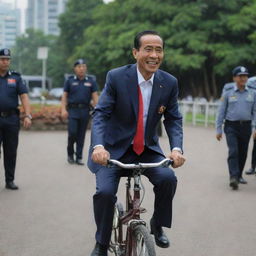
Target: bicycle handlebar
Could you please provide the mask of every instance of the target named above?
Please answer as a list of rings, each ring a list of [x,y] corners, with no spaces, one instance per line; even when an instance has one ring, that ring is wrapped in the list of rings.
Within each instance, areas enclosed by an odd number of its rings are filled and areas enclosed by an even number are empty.
[[[107,167],[110,168],[117,167],[115,166],[120,167],[124,169],[142,169],[158,167],[167,167],[173,164],[173,160],[171,160],[167,158],[166,158],[162,160],[162,161],[154,163],[147,163],[129,164],[125,164],[117,160],[111,159],[108,160],[108,162]]]

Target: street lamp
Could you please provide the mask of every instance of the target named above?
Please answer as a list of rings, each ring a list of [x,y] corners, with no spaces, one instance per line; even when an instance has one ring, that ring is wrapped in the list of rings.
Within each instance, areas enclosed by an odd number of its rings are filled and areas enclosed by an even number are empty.
[[[42,90],[45,91],[46,89],[46,61],[48,57],[48,47],[39,47],[37,53],[37,58],[42,60]]]

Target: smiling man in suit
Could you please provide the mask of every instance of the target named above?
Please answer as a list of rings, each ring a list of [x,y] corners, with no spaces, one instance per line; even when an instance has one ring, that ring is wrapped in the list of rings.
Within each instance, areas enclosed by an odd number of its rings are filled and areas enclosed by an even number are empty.
[[[128,65],[111,70],[107,75],[105,86],[93,116],[90,151],[88,161],[88,167],[96,176],[96,192],[93,198],[95,219],[97,227],[96,236],[96,244],[91,256],[106,256],[111,234],[114,205],[116,201],[116,195],[122,170],[115,168],[106,168],[108,158],[117,159],[125,163],[144,162],[157,162],[165,158],[158,142],[157,125],[163,114],[165,127],[170,143],[170,150],[168,157],[174,161],[173,167],[177,168],[184,164],[185,159],[182,153],[183,134],[182,125],[182,117],[179,112],[177,100],[178,94],[178,86],[177,79],[171,75],[159,69],[164,56],[164,41],[156,31],[143,31],[136,35],[134,41],[133,55],[137,63],[132,65]],[[172,202],[176,189],[177,180],[172,169],[168,168],[151,168],[146,170],[144,174],[154,186],[155,200],[153,217],[150,222],[151,230],[155,237],[156,244],[163,248],[169,247],[169,240],[161,227],[171,227],[172,213]]]

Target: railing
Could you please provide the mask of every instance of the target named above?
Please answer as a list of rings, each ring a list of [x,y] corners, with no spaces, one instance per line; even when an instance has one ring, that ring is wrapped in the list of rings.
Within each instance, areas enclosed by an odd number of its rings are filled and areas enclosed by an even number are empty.
[[[183,116],[183,124],[190,123],[195,126],[198,125],[205,125],[203,126],[207,127],[210,125],[214,125],[216,119],[219,103],[204,102],[192,101],[179,101],[179,109]]]

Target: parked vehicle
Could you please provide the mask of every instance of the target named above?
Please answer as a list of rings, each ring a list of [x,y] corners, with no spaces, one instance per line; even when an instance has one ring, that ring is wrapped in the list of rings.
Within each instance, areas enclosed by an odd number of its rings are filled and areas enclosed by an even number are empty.
[[[42,95],[43,89],[40,87],[33,87],[29,93],[29,97],[32,98],[40,98]]]
[[[54,98],[60,99],[62,97],[63,93],[63,88],[61,87],[57,87],[52,89],[49,91],[49,96],[53,97]]]

